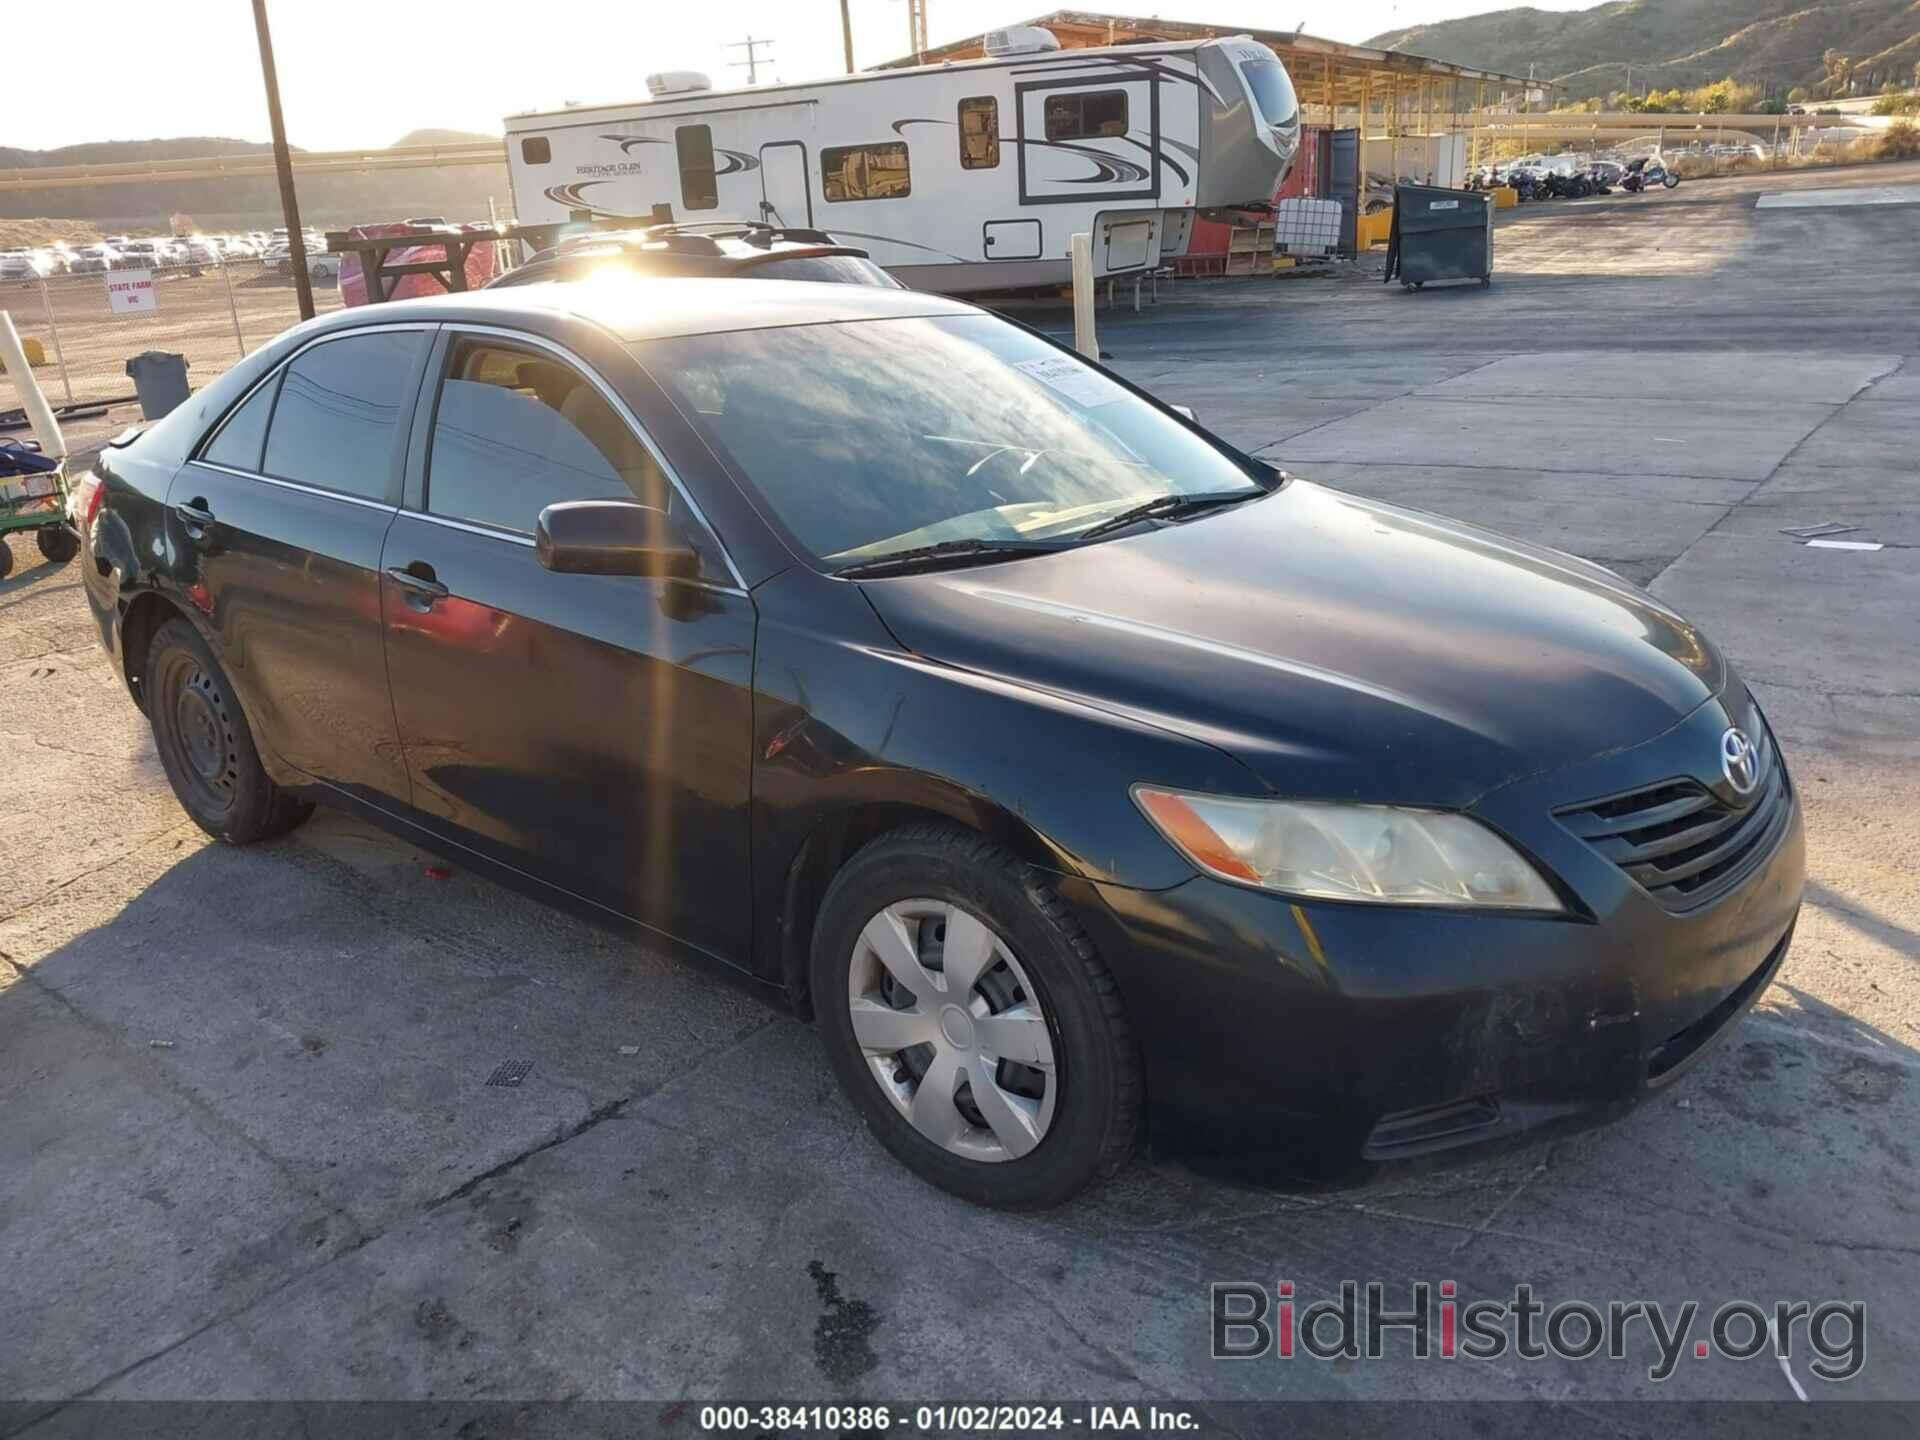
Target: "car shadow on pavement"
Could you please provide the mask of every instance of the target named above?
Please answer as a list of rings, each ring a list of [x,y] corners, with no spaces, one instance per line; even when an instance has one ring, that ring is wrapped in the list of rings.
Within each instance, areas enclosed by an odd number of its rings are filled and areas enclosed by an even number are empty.
[[[1806,888],[1806,899],[1815,906],[1833,915],[1849,927],[1891,949],[1910,961],[1920,961],[1920,932],[1888,918],[1861,901],[1838,892],[1816,880],[1808,880]]]

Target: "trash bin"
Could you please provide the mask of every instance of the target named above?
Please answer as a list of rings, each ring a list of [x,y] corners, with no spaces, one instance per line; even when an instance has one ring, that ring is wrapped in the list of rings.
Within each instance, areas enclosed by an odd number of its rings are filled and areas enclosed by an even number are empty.
[[[187,376],[188,362],[184,356],[176,353],[148,351],[126,361],[125,372],[133,380],[144,419],[153,420],[163,418],[190,396]]]
[[[1483,286],[1490,285],[1492,270],[1492,205],[1487,193],[1402,184],[1396,187],[1394,215],[1390,234],[1385,280],[1389,282],[1397,276],[1407,290],[1419,289],[1432,280],[1478,280]]]

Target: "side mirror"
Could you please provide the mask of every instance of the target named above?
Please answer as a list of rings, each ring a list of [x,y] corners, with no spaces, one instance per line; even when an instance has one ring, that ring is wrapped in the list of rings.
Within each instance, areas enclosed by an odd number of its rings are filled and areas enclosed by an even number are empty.
[[[536,556],[544,567],[557,573],[689,578],[698,572],[698,559],[676,522],[662,510],[629,501],[583,500],[551,504],[540,512],[535,533]]]
[[[1169,408],[1189,421],[1198,424],[1197,415],[1194,409],[1188,405],[1170,403]]]

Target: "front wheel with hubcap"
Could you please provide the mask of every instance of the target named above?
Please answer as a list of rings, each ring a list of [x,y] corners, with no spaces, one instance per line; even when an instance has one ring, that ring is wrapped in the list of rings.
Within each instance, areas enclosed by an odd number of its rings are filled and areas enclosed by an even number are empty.
[[[841,870],[824,900],[815,936],[812,972],[813,1003],[837,1077],[882,1143],[923,1177],[967,1199],[1007,1208],[1037,1208],[1061,1202],[1089,1182],[1116,1171],[1133,1149],[1139,1113],[1139,1060],[1111,977],[1046,877],[978,836],[929,824],[899,831],[867,846]]]

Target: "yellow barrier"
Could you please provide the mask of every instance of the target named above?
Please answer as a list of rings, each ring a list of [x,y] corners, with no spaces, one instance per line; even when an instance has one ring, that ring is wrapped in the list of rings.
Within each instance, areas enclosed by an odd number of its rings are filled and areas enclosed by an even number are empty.
[[[1393,219],[1393,210],[1390,206],[1375,213],[1359,216],[1356,223],[1356,245],[1363,250],[1388,243]]]
[[[41,367],[47,363],[44,347],[37,339],[23,336],[21,344],[25,357],[30,367]],[[5,372],[4,362],[0,362],[0,374]]]
[[[1518,205],[1519,199],[1517,191],[1509,186],[1497,186],[1490,191],[1495,209],[1511,208]]]

